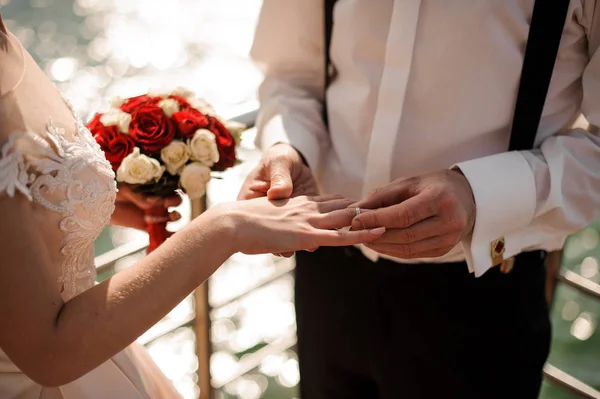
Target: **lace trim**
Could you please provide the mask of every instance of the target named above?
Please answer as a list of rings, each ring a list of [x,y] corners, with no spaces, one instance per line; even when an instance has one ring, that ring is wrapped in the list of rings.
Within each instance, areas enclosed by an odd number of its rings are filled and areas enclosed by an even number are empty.
[[[116,190],[115,176],[100,147],[95,141],[89,131],[77,117],[71,105],[66,101],[74,116],[76,131],[71,142],[65,138],[65,130],[58,127],[50,119],[43,137],[32,133],[11,135],[7,143],[2,147],[0,163],[0,192],[5,192],[12,197],[19,192],[29,199],[62,216],[59,228],[65,233],[61,250],[64,257],[59,282],[63,287],[63,295],[69,299],[93,285],[95,277],[95,269],[93,261],[93,243],[109,221],[114,209]],[[99,178],[80,179],[77,175],[88,170],[95,171]],[[49,200],[47,194],[60,193],[59,199]]]

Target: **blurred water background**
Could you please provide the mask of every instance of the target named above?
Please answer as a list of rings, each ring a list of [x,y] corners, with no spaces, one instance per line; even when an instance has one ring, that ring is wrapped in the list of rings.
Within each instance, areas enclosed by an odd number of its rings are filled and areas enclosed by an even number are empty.
[[[169,88],[186,86],[211,102],[220,114],[227,117],[246,112],[257,106],[256,92],[261,76],[248,57],[261,0],[87,0],[0,0],[0,10],[7,25],[87,120],[92,112],[105,109],[113,95],[127,96],[142,93],[151,88]],[[226,382],[241,358],[271,342],[294,339],[293,277],[285,276],[261,289],[212,313],[212,339],[215,350],[211,365],[213,378]],[[600,335],[597,330],[600,305],[568,288],[559,287],[552,312],[554,330],[551,363],[600,390]],[[297,358],[293,348],[268,356],[259,367],[225,385],[218,397],[247,399],[266,398],[289,399],[298,397],[297,387],[299,379]],[[186,399],[197,397],[196,377],[197,361],[194,352],[194,335],[191,328],[184,327],[149,344],[150,354]],[[270,256],[250,256],[236,255],[211,278],[210,303],[220,303],[255,283],[288,267]],[[595,282],[600,282],[600,221],[570,238],[565,251],[564,266]],[[225,173],[223,179],[211,182],[209,203],[234,200],[244,177],[257,161],[259,153],[253,146],[253,131],[245,135],[240,152],[243,164]],[[97,256],[126,242],[147,239],[143,233],[126,229],[109,228],[105,230],[96,244]],[[193,315],[193,302],[189,297],[170,313],[162,323],[185,319]],[[548,399],[563,399],[571,396],[545,384],[542,397]],[[172,228],[179,228],[189,221],[189,204],[185,201],[180,210],[185,217]],[[120,261],[116,269],[125,268],[137,260],[141,254]]]

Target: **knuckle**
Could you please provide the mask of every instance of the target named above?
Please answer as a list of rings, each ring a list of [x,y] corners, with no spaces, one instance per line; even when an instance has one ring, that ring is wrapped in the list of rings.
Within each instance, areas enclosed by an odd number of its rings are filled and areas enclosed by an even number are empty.
[[[288,177],[286,175],[280,172],[276,172],[271,174],[271,180],[274,181],[279,181],[284,180]]]
[[[440,250],[444,250],[448,251],[455,246],[458,242],[458,238],[456,235],[452,234],[453,235],[448,235],[441,239],[441,246]]]
[[[349,217],[353,219],[355,218],[358,220],[360,220],[356,214],[357,213],[355,208],[344,208],[343,211],[345,216]]]
[[[414,230],[410,229],[405,229],[407,230],[401,230],[400,233],[400,238],[401,242],[407,243],[411,243],[416,241],[417,240],[417,236]]]
[[[400,255],[405,256],[407,256],[413,253],[414,251],[414,245],[410,243],[409,243],[399,246],[399,249]]]
[[[448,230],[453,231],[460,231],[464,230],[467,226],[467,219],[465,216],[462,215],[458,216],[452,217],[447,220],[446,225],[448,226]]]
[[[467,227],[467,218],[463,216],[454,219],[454,225],[455,229],[461,231]]]
[[[364,216],[359,217],[359,221],[361,221],[364,226],[370,228],[370,227],[381,226],[385,226],[383,218],[379,215],[379,212],[373,212],[369,214]]]
[[[393,222],[395,226],[403,228],[409,227],[412,223],[412,220],[415,220],[414,211],[411,210],[407,210],[404,212],[397,212],[393,214]]]
[[[446,213],[450,213],[454,211],[459,205],[459,201],[455,193],[451,191],[444,191],[438,195],[437,201],[437,206],[439,210]]]
[[[378,187],[368,192],[367,197],[376,197],[380,195],[384,190],[382,187]]]
[[[285,153],[277,153],[272,156],[271,161],[271,166],[283,166],[290,167],[291,165],[291,160],[289,154]]]

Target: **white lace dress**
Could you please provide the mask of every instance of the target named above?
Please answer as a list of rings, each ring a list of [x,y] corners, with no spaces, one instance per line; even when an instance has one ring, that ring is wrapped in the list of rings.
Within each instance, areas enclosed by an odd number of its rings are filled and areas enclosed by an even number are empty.
[[[39,227],[53,265],[60,269],[52,271],[58,277],[56,283],[64,300],[68,300],[93,286],[95,281],[94,253],[93,242],[108,223],[114,208],[116,189],[113,171],[89,132],[73,113],[71,108],[13,36],[0,33],[0,133],[0,137],[9,137],[0,146],[0,196],[6,195],[17,200],[22,196],[33,203],[32,211],[41,222]],[[5,399],[164,398],[175,398],[179,396],[142,347],[134,344],[84,376],[64,386],[48,388],[36,384],[17,368],[0,347],[0,398]]]

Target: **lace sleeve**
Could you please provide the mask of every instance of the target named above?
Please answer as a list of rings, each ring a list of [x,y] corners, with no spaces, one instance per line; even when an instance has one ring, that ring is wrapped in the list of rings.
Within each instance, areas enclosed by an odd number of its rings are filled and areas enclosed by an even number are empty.
[[[50,163],[54,163],[58,161],[56,152],[52,148],[49,142],[32,133],[26,134],[12,134],[7,142],[2,146],[0,161],[0,193],[6,193],[9,197],[14,197],[16,192],[20,192],[31,201],[32,197],[30,186],[33,182],[37,173],[44,173],[44,165],[49,166]]]
[[[6,193],[9,197],[14,197],[16,192],[20,192],[31,201],[33,197],[31,193],[31,185],[39,175],[53,173],[61,162],[61,150],[57,143],[49,136],[46,140],[33,133],[18,134],[16,133],[9,136],[8,140],[2,147],[0,162],[0,193]]]

